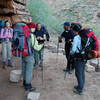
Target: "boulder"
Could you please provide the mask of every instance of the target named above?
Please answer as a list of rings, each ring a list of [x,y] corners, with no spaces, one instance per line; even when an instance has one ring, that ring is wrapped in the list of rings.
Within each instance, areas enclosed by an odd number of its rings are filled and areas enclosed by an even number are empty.
[[[86,71],[89,72],[94,72],[95,71],[95,67],[91,65],[87,64],[86,65]]]
[[[97,67],[95,66],[100,66],[99,64],[100,62],[100,58],[96,58],[98,59],[94,59],[90,60],[90,65],[94,66]]]
[[[37,93],[32,92],[28,93],[27,98],[27,100],[39,100],[40,94],[41,93]]]
[[[10,73],[10,81],[16,83],[18,83],[21,79],[21,70],[12,70]]]

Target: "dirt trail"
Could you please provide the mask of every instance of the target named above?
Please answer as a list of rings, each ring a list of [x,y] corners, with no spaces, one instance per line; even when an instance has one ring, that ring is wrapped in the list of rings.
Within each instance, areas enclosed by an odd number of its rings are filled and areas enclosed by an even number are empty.
[[[83,96],[79,96],[73,93],[73,91],[72,91],[75,84],[77,84],[76,81],[76,77],[75,79],[74,73],[71,75],[67,74],[66,79],[65,81],[64,78],[64,74],[62,70],[65,68],[66,64],[66,60],[64,55],[61,53],[59,53],[58,58],[58,63],[56,63],[57,54],[50,51],[50,49],[45,49],[44,64],[44,81],[42,84],[41,75],[42,75],[41,71],[34,71],[34,76],[35,76],[33,80],[33,87],[34,85],[37,89],[38,90],[36,91],[41,93],[40,99],[38,100],[100,100],[100,73],[92,72],[94,73],[86,73],[86,90]],[[3,70],[0,65],[0,100],[26,100],[25,92],[21,84],[22,83],[14,84],[9,82],[9,74],[12,69],[12,68],[8,68],[7,70]],[[17,69],[20,67],[16,68],[18,67],[14,68],[13,69]]]

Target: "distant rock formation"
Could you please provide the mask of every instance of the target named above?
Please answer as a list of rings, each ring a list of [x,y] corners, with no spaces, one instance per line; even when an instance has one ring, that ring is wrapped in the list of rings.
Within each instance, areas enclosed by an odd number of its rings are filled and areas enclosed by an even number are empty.
[[[30,22],[32,19],[30,14],[26,7],[26,0],[0,0],[0,19],[5,19],[9,20],[13,23],[20,22]]]

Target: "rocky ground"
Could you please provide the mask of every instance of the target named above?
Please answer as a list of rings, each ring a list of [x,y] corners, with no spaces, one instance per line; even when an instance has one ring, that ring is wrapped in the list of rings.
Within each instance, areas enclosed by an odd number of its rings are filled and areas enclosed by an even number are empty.
[[[47,49],[46,47],[45,51],[44,62],[43,82],[42,81],[42,72],[38,69],[34,71],[34,76],[33,83],[32,81],[33,86],[37,88],[37,91],[35,92],[39,92],[41,95],[39,100],[100,100],[100,73],[95,72],[87,73],[86,71],[86,88],[83,96],[80,96],[73,93],[73,86],[77,84],[75,76],[73,71],[73,74],[67,74],[66,77],[65,81],[64,79],[64,74],[62,70],[64,69],[66,65],[66,61],[65,56],[61,53],[58,54],[58,55],[54,52],[54,48],[50,49],[51,48]],[[21,82],[17,83],[13,83],[9,82],[9,75],[11,70],[16,69],[20,69],[20,65],[18,60],[16,60],[15,64],[13,65],[17,67],[11,68],[7,68],[6,70],[2,69],[2,63],[0,66],[0,100],[26,100],[26,93],[23,87]],[[51,43],[50,43],[49,46],[53,44]]]

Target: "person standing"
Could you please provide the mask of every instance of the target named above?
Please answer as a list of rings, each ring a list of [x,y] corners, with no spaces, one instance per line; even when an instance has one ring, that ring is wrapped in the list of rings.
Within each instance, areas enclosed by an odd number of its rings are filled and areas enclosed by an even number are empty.
[[[27,25],[30,30],[30,35],[27,39],[28,50],[29,54],[28,56],[22,56],[22,71],[23,81],[23,85],[26,91],[35,91],[36,89],[36,88],[32,86],[33,73],[35,60],[34,59],[34,52],[35,40],[33,38],[33,33],[35,32],[36,28],[36,24],[29,25],[31,24],[29,22]]]
[[[59,42],[63,41],[62,40],[63,37],[65,40],[65,52],[67,61],[67,65],[66,69],[65,69],[62,71],[69,72],[75,68],[71,67],[71,60],[69,54],[70,54],[70,50],[72,43],[73,39],[75,35],[71,29],[71,23],[69,22],[65,22],[64,25],[64,31],[59,38]]]
[[[43,48],[44,44],[39,44],[35,35],[35,30],[37,29],[32,27],[36,27],[36,24],[32,22],[29,23],[27,23],[28,26],[31,30],[31,38],[34,52],[33,54],[34,58],[34,66],[35,68],[37,64],[38,66],[39,56],[40,55],[38,55],[40,50]]]
[[[2,51],[3,63],[3,67],[5,70],[7,64],[10,68],[11,66],[11,59],[12,55],[11,50],[11,44],[13,43],[11,43],[13,35],[13,29],[11,27],[11,23],[9,21],[5,21],[5,27],[1,29],[0,38],[2,41]]]
[[[80,52],[82,49],[81,36],[80,38],[79,31],[81,30],[82,26],[79,24],[75,24],[77,25],[74,25],[72,29],[73,29],[73,30],[76,35],[73,40],[72,47],[70,52],[71,56],[73,56],[74,61],[73,64],[75,68],[75,74],[77,79],[78,85],[76,86],[74,86],[74,91],[72,92],[76,92],[74,93],[81,95],[83,92],[85,81],[85,67],[86,61],[83,57],[83,53],[82,55]]]
[[[35,63],[37,64],[35,65],[39,65],[42,69],[43,65],[43,61],[44,49],[44,43],[47,39],[48,42],[50,37],[49,35],[46,29],[45,31],[43,26],[43,29],[42,26],[39,22],[37,25],[37,30],[36,28],[35,35],[37,39],[38,43],[38,44],[42,46],[41,50],[37,51],[36,49],[35,51],[35,55],[34,55],[36,59]]]

